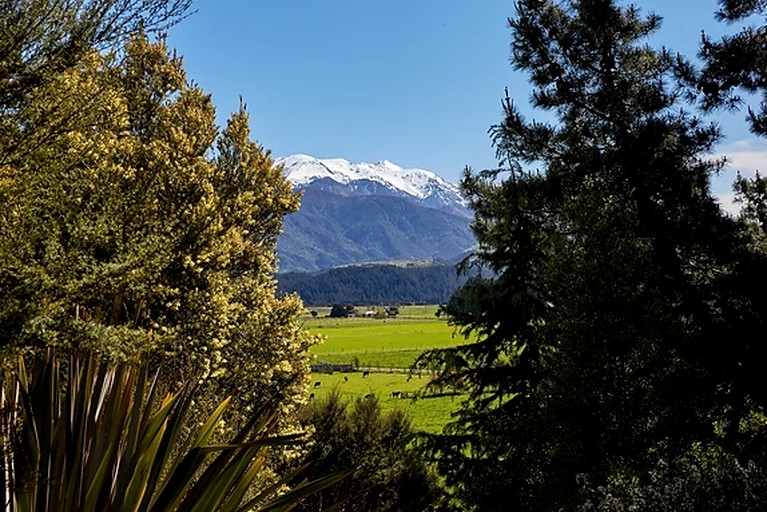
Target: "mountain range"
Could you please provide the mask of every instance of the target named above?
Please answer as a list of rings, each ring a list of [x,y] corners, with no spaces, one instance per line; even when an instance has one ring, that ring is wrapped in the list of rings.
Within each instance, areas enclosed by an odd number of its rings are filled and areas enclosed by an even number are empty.
[[[455,262],[476,243],[470,228],[472,215],[458,187],[432,172],[420,169],[405,169],[385,160],[373,164],[365,163],[354,164],[342,159],[320,159],[305,155],[295,155],[276,160],[295,189],[302,190],[301,209],[285,218],[283,234],[278,238],[277,253],[280,261],[279,272],[306,272],[365,262],[433,258]]]

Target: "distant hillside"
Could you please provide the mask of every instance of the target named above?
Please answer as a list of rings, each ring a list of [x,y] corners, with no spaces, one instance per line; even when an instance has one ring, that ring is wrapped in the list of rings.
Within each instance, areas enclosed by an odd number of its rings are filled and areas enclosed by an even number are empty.
[[[284,232],[278,240],[277,248],[281,272],[322,270],[348,264],[397,259],[439,258],[454,259],[476,243],[469,226],[469,219],[448,212],[424,207],[404,198],[378,195],[366,196],[344,196],[314,188],[304,189],[301,210],[284,218]]]
[[[286,177],[303,193],[300,211],[287,216],[284,221],[284,233],[279,237],[277,245],[280,272],[306,272],[374,261],[428,258],[454,260],[476,244],[469,226],[472,216],[459,193],[458,187],[427,171],[416,169],[404,169],[385,161],[374,164],[351,164],[343,159],[321,160],[302,155],[277,160],[285,169]]]
[[[447,264],[424,266],[372,265],[342,267],[324,271],[308,273],[297,272],[278,274],[278,290],[285,293],[296,292],[301,296],[305,304],[313,306],[347,303],[358,305],[405,303],[417,303],[438,304],[446,302],[452,294],[465,279],[456,277],[455,266]]]

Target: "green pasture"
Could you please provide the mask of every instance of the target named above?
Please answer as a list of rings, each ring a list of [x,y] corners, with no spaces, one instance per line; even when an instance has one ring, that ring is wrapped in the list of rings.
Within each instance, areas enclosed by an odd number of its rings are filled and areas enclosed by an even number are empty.
[[[414,375],[408,381],[408,375],[400,373],[372,373],[365,378],[361,372],[339,373],[330,374],[313,373],[310,388],[314,400],[322,399],[336,386],[343,399],[353,400],[373,393],[379,398],[382,410],[386,412],[398,409],[404,411],[408,416],[414,429],[421,431],[436,433],[450,420],[451,412],[457,408],[463,398],[459,396],[444,396],[411,398],[414,394],[422,389],[428,378],[425,374],[420,378]],[[392,396],[392,393],[409,393],[406,398]],[[315,387],[318,381],[320,386]]]
[[[337,363],[345,363],[368,367],[388,367],[407,368],[413,363],[418,355],[426,349],[455,346],[463,339],[459,336],[455,336],[453,327],[449,326],[446,321],[432,317],[423,319],[390,318],[386,319],[373,319],[357,318],[341,319],[319,318],[304,322],[304,328],[314,334],[320,334],[325,338],[322,344],[312,347],[311,352],[320,360]]]
[[[397,317],[379,319],[362,317],[350,318],[331,318],[326,316],[331,308],[318,308],[316,316],[307,315],[302,318],[303,328],[313,334],[321,335],[325,340],[322,344],[312,347],[311,351],[317,361],[356,365],[360,367],[381,369],[394,368],[409,368],[420,354],[427,349],[451,347],[465,341],[446,320],[435,316],[437,306],[401,306]],[[408,414],[415,429],[430,432],[438,432],[450,418],[451,412],[456,410],[463,397],[457,396],[422,397],[412,399],[417,392],[422,391],[429,377],[414,375],[408,380],[408,373],[389,373],[373,371],[366,377],[360,372],[326,374],[313,372],[310,390],[316,400],[321,398],[336,386],[343,397],[351,400],[370,394],[378,395],[383,410],[401,409]],[[375,308],[357,307],[361,313]],[[394,397],[391,393],[399,393],[401,397]],[[410,396],[402,399],[403,392]]]
[[[438,308],[436,305],[415,305],[411,306],[403,306],[399,308],[399,318],[421,318],[434,319]]]

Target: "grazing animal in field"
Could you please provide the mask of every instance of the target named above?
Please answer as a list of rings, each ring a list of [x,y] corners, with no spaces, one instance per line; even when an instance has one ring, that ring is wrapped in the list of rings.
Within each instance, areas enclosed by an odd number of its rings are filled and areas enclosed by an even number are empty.
[[[344,381],[347,382],[348,382],[348,377],[346,376],[344,376]]]
[[[401,396],[401,392],[399,391],[395,391],[391,393],[392,398],[399,398]]]
[[[368,371],[364,371],[362,377],[364,378],[369,376],[370,374],[370,372]]]
[[[314,384],[314,388],[319,388],[321,386],[321,382],[320,381],[316,381]]]
[[[310,400],[315,398],[315,394],[313,393],[312,392],[309,396],[309,398]]]

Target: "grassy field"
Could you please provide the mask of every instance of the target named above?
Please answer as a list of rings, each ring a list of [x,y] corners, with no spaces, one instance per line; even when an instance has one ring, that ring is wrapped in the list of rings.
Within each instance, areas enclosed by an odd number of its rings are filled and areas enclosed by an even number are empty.
[[[401,313],[399,317],[383,319],[361,318],[336,319],[332,318],[309,318],[304,321],[304,328],[314,334],[320,334],[326,339],[323,343],[312,348],[312,352],[319,360],[337,363],[356,363],[360,366],[371,367],[409,367],[420,353],[429,348],[456,346],[460,338],[454,337],[454,329],[444,321],[432,316],[406,316]]]
[[[463,340],[446,321],[435,316],[436,306],[409,306],[400,308],[398,317],[385,319],[363,318],[330,318],[326,316],[331,308],[316,308],[317,317],[308,316],[302,319],[304,328],[314,334],[321,334],[326,340],[311,350],[317,361],[354,364],[363,367],[386,368],[408,368],[425,349],[454,346]],[[312,373],[312,392],[315,399],[320,399],[336,386],[342,396],[351,399],[373,393],[378,396],[385,411],[397,408],[407,412],[415,429],[432,432],[440,431],[462,399],[459,395],[412,399],[415,392],[421,390],[429,377],[415,375],[409,379],[406,373],[373,373],[365,377],[359,372],[326,374]]]
[[[407,413],[414,429],[427,432],[438,432],[449,419],[451,414],[462,401],[462,396],[448,396],[412,398],[413,394],[422,389],[428,377],[414,376],[408,380],[408,375],[399,373],[372,373],[365,378],[360,372],[323,374],[312,373],[312,383],[310,387],[315,400],[323,399],[335,386],[343,397],[352,400],[372,393],[378,397],[383,411],[399,409]],[[393,396],[392,393],[399,393],[400,396]],[[402,398],[403,392],[409,395]],[[314,388],[317,382],[321,384]]]

